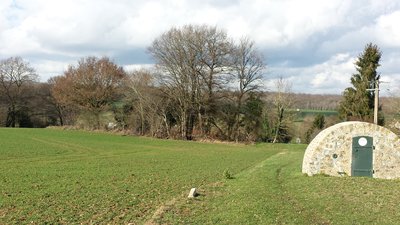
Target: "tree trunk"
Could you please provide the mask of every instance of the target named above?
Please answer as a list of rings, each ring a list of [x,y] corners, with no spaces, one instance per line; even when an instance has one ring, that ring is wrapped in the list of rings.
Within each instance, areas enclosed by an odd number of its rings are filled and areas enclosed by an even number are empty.
[[[205,134],[204,129],[203,122],[203,118],[201,114],[201,110],[199,109],[202,107],[199,107],[197,115],[198,117],[198,129],[201,133],[201,135],[204,135]]]
[[[140,135],[142,135],[143,137],[144,133],[144,125],[145,127],[144,120],[144,111],[141,103],[139,103],[140,111],[140,118],[141,122]]]
[[[273,143],[276,143],[278,140],[279,134],[281,127],[283,119],[283,115],[284,109],[281,107],[279,107],[278,110],[278,119],[275,132]]]
[[[60,121],[60,126],[64,126],[64,122],[62,110],[61,106],[56,106],[56,110],[58,115],[59,123]]]
[[[96,118],[95,125],[95,129],[100,129],[100,112],[95,111],[97,112],[93,113],[95,114],[95,120]]]
[[[238,96],[237,105],[237,109],[235,113],[235,123],[233,127],[234,131],[234,139],[237,143],[240,135],[240,115],[242,104],[242,99],[244,94],[243,92]]]
[[[168,123],[166,114],[164,112],[163,114],[163,120],[164,122],[167,135],[167,138],[170,138],[170,128]]]
[[[183,139],[185,139],[186,133],[186,129],[187,129],[186,125],[187,121],[186,123],[187,118],[186,113],[184,109],[182,109],[181,116],[180,120],[181,118],[180,130],[182,140]]]
[[[17,119],[15,106],[13,104],[12,106],[8,108],[7,118],[6,123],[6,127],[16,127],[16,119]]]
[[[185,136],[186,140],[192,140],[193,138],[193,131],[195,119],[195,113],[193,109],[190,109],[187,116],[186,127],[186,132]]]
[[[59,116],[60,126],[64,126],[64,123],[62,115],[59,114]]]

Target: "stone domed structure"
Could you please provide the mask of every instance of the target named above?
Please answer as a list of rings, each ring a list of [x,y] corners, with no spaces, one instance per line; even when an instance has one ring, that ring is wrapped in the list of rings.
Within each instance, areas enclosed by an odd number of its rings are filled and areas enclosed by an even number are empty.
[[[320,132],[312,141],[306,149],[303,161],[302,172],[309,175],[320,174],[325,174],[333,176],[367,176],[377,178],[392,179],[400,177],[400,140],[398,136],[388,129],[374,124],[363,122],[343,122],[330,127]]]

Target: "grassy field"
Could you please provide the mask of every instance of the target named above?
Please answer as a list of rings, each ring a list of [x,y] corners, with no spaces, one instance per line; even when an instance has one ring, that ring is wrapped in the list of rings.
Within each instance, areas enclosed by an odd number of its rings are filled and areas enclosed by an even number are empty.
[[[108,224],[286,224],[396,224],[400,219],[399,195],[400,181],[359,178],[339,178],[320,176],[308,177],[301,174],[301,164],[305,145],[272,145],[268,144],[250,145],[218,144],[200,143],[120,136],[107,134],[45,129],[0,129],[0,224],[76,224],[80,223]],[[200,193],[199,197],[190,200],[186,198],[191,187],[197,187]],[[235,179],[225,179],[224,170],[229,170]]]
[[[338,116],[338,112],[334,110],[322,110],[304,109],[299,109],[298,111],[293,109],[293,110],[290,111],[293,112],[295,116],[295,121],[298,122],[303,122],[306,117],[313,117],[319,114],[321,114],[325,116],[326,117],[331,117]]]

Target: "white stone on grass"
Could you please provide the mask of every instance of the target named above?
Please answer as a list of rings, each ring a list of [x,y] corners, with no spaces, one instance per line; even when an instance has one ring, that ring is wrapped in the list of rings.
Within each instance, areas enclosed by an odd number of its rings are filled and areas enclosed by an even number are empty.
[[[188,198],[193,198],[197,196],[198,195],[196,189],[197,188],[192,188],[190,191],[189,196],[188,194]]]

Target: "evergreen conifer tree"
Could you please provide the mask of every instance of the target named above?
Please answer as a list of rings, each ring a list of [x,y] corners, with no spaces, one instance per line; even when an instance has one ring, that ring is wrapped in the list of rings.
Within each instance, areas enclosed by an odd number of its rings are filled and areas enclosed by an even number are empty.
[[[377,45],[370,43],[365,46],[364,52],[359,55],[355,64],[357,72],[351,76],[351,81],[352,87],[346,88],[343,94],[343,99],[340,103],[339,108],[339,113],[342,118],[348,120],[366,121],[371,122],[373,121],[374,102],[375,92],[367,90],[375,88],[375,85],[379,82],[380,76],[377,72],[377,68],[381,65],[379,63],[382,53]],[[379,120],[379,124],[383,124],[383,116],[381,115]],[[381,106],[379,110],[381,110]]]

